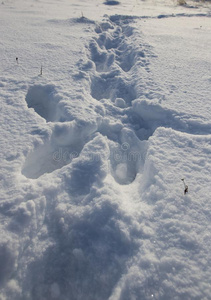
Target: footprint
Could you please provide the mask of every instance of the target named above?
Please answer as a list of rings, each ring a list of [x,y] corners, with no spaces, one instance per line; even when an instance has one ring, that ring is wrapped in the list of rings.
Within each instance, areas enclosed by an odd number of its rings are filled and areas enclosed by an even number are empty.
[[[22,170],[22,174],[26,177],[32,179],[36,179],[46,173],[50,173],[56,170],[61,168],[67,164],[71,162],[71,155],[72,157],[71,148],[69,147],[64,147],[54,146],[51,140],[43,145],[40,146],[32,151],[27,157]],[[77,157],[78,153],[78,151],[76,155]]]
[[[121,76],[119,76],[119,71],[114,71],[110,73],[104,73],[100,75],[92,77],[91,88],[91,96],[97,100],[106,99],[110,99],[112,103],[113,102],[118,98],[122,98],[126,103],[129,106],[134,99],[136,99],[136,93],[134,85],[129,81]]]
[[[95,64],[97,73],[98,72],[107,72],[113,63],[115,58],[114,59],[114,55],[111,51],[110,53],[106,51],[101,49],[98,44],[94,39],[90,44],[89,47],[91,58],[91,59]]]
[[[59,124],[55,124],[55,125],[49,138],[41,145],[37,147],[27,156],[24,164],[22,169],[22,173],[26,178],[36,179],[46,173],[51,173],[56,170],[59,169],[68,164],[75,158],[79,156],[81,151],[88,140],[91,134],[96,131],[96,124],[90,124],[87,122],[82,121],[77,123],[74,121]]]
[[[61,120],[65,117],[63,115],[58,105],[58,104],[61,99],[61,98],[57,93],[54,85],[35,85],[30,87],[26,96],[26,100],[28,107],[29,108],[33,108],[35,112],[43,118],[48,122],[53,122]]]
[[[89,47],[91,60],[93,61],[96,67],[96,72],[92,71],[90,88],[91,86],[91,94],[93,98],[99,101],[103,99],[108,99],[117,106],[122,107],[126,106],[127,107],[131,106],[132,101],[137,98],[136,84],[137,84],[130,74],[126,74],[137,64],[140,64],[140,60],[145,59],[145,53],[138,46],[138,50],[133,44],[134,35],[134,28],[129,25],[131,18],[117,17],[110,17],[107,22],[103,22],[102,24],[98,25],[96,29],[97,37],[92,40]],[[123,99],[122,103],[115,99]]]
[[[119,64],[119,65],[123,71],[128,72],[130,71],[135,64],[136,60],[136,55],[137,57],[136,51],[131,48],[127,46],[126,49],[121,52],[120,53],[121,49],[119,51],[119,57],[118,55],[117,60]]]
[[[115,26],[115,24],[112,26],[106,27],[106,29],[100,31],[99,35],[96,41],[100,49],[99,52],[102,51],[105,55],[105,50],[110,51],[112,50],[116,59],[116,62],[124,72],[129,72],[132,67],[135,63],[136,53],[135,49],[127,42],[127,38],[129,38],[133,33],[133,28],[129,26],[128,25],[124,27],[123,25],[121,28],[121,24]]]
[[[121,144],[113,143],[110,144],[110,155],[111,173],[117,183],[124,185],[132,183],[135,179],[138,171],[143,170],[144,163],[145,159],[145,155],[147,147],[147,141],[140,141],[132,130],[124,128],[121,133]]]

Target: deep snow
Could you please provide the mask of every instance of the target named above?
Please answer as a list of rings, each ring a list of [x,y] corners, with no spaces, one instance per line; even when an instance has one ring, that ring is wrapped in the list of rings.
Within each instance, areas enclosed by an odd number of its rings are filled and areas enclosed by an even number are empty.
[[[179,6],[173,1],[62,1],[5,0],[0,7],[0,101],[1,150],[0,183],[1,187],[0,206],[0,299],[17,300],[34,299],[85,300],[210,299],[211,289],[211,233],[210,173],[211,169],[211,128],[210,113],[211,75],[210,3],[188,2],[187,6]],[[184,196],[183,177],[190,191]]]

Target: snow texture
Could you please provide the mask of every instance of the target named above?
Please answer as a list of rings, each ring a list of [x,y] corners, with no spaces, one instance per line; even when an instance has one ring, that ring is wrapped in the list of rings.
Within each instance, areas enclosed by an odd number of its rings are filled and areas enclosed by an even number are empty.
[[[47,1],[6,0],[1,3],[0,50],[0,124],[1,160],[0,175],[0,300],[147,300],[151,299],[164,300],[209,300],[211,292],[211,219],[210,184],[211,164],[210,75],[211,59],[209,50],[211,46],[210,4],[190,1],[181,7],[174,1],[91,1]],[[188,186],[188,193],[184,193],[184,184]]]

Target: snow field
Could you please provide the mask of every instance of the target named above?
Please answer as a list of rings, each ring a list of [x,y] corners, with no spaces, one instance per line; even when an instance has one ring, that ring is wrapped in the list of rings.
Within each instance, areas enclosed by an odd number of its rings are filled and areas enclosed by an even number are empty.
[[[100,21],[93,21],[85,17],[56,19],[52,18],[42,23],[53,31],[58,40],[54,40],[52,35],[49,42],[45,41],[42,45],[46,63],[41,77],[37,66],[37,78],[27,79],[33,69],[31,64],[28,72],[22,72],[23,65],[14,66],[1,77],[2,90],[1,123],[2,166],[0,175],[2,192],[0,206],[1,211],[0,270],[1,299],[104,299],[115,300],[138,299],[210,299],[210,203],[209,199],[210,189],[211,150],[210,121],[200,121],[200,116],[181,112],[176,105],[168,108],[165,88],[155,80],[151,62],[159,58],[140,30],[140,18],[122,15],[106,16]],[[186,180],[190,193],[184,196],[182,178]],[[67,54],[58,45],[63,38],[62,47],[69,38]],[[105,10],[122,6],[110,3]]]

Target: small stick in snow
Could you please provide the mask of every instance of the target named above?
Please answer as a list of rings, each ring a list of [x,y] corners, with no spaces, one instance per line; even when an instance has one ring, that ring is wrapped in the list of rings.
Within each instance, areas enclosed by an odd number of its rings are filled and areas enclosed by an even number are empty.
[[[16,61],[18,65],[18,57],[16,57]]]
[[[188,192],[188,185],[185,184],[185,182],[184,178],[180,179],[183,181],[184,187],[184,194],[185,196]]]
[[[81,20],[85,19],[83,12],[81,10]]]

